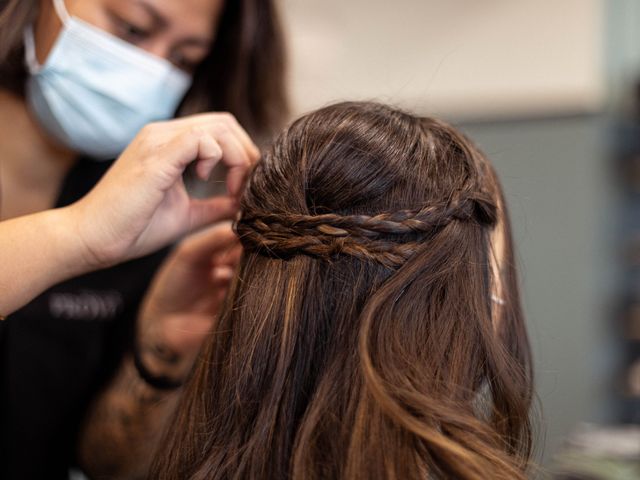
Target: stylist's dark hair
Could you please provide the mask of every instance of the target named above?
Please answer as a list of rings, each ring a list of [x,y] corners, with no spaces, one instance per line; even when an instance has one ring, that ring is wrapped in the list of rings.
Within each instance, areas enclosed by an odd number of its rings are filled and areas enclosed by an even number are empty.
[[[206,111],[230,111],[250,133],[259,137],[266,137],[281,127],[286,118],[288,106],[285,91],[285,48],[278,16],[273,0],[226,0],[219,21],[217,34],[209,54],[196,71],[193,84],[179,111],[180,115]],[[5,88],[18,95],[23,95],[27,74],[24,63],[23,33],[27,25],[36,19],[39,0],[0,0],[0,88]]]
[[[372,103],[343,103],[319,110],[294,122],[279,138],[253,172],[241,203],[242,215],[236,226],[245,250],[217,326],[202,353],[156,456],[150,479],[429,479],[524,480],[530,463],[532,436],[529,414],[533,396],[530,351],[520,303],[508,217],[498,180],[490,164],[469,140],[444,123]]]

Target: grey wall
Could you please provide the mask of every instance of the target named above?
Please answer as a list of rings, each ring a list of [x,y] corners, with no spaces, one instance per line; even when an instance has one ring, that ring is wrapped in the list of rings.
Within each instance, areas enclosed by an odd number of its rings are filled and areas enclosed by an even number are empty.
[[[608,149],[607,122],[600,116],[576,117],[460,125],[483,149],[494,162],[501,177],[509,203],[520,264],[525,310],[534,351],[538,393],[542,409],[543,422],[540,426],[540,448],[547,463],[570,430],[580,421],[607,421],[613,418],[611,396],[613,383],[612,372],[617,360],[612,334],[614,320],[611,307],[615,300],[617,269],[615,250],[615,194],[612,183]]]
[[[603,39],[604,65],[608,96],[608,108],[601,115],[502,122],[465,123],[460,126],[477,141],[494,162],[502,179],[510,206],[515,238],[519,253],[525,310],[534,351],[538,394],[542,410],[540,449],[543,463],[548,465],[570,431],[581,421],[609,422],[617,420],[616,399],[621,361],[620,322],[617,311],[622,289],[621,231],[624,219],[620,215],[623,200],[615,179],[613,130],[616,118],[630,114],[632,85],[640,79],[640,3],[636,0],[606,0],[603,21],[606,26]]]

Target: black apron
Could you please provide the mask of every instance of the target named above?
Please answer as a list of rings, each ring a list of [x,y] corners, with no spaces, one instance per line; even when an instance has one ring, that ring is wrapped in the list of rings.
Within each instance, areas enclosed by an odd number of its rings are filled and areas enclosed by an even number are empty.
[[[74,466],[78,432],[91,401],[113,374],[132,341],[138,307],[153,275],[168,252],[164,250],[155,254],[107,269],[84,275],[54,286],[0,323],[0,479],[67,479],[69,467]],[[81,159],[71,170],[64,181],[56,207],[62,207],[79,199],[91,189],[110,165]]]

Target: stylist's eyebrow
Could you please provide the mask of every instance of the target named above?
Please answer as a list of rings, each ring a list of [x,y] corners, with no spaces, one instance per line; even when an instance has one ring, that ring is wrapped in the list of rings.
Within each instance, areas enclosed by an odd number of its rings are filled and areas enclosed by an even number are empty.
[[[169,20],[163,15],[154,7],[143,0],[136,0],[136,3],[143,8],[152,19],[155,29],[162,29],[166,28],[169,24]]]
[[[168,19],[152,5],[143,0],[136,0],[136,3],[143,8],[152,19],[155,30],[161,30],[166,28],[170,23]],[[207,48],[211,45],[211,38],[197,37],[189,37],[178,42],[183,46],[195,46]]]

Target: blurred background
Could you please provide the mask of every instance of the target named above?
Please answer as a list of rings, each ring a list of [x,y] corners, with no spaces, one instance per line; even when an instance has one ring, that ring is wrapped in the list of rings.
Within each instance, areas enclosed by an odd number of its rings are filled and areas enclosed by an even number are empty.
[[[494,162],[505,186],[513,220],[530,335],[533,344],[542,424],[538,425],[538,460],[543,471],[564,479],[593,478],[640,479],[640,220],[640,0],[347,0],[280,0],[292,55],[290,77],[296,115],[337,100],[356,99],[378,100],[402,106],[421,114],[446,118],[470,135]]]

